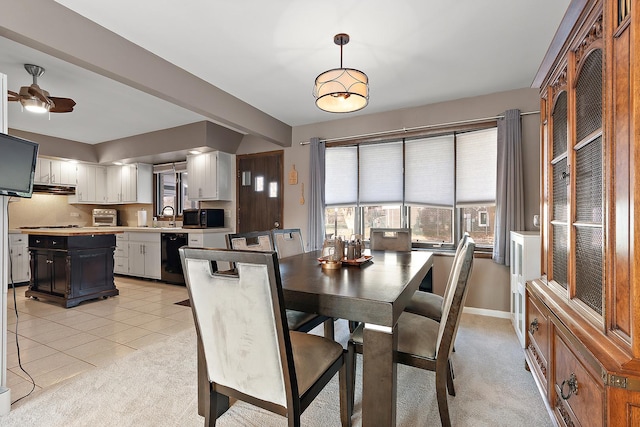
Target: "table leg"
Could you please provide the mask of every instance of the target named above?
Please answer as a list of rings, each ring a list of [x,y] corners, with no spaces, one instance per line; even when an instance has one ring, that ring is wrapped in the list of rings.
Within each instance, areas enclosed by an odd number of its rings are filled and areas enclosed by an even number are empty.
[[[397,366],[394,361],[393,355],[397,347],[397,326],[392,327],[384,327],[376,325],[366,324],[363,333],[363,386],[362,413],[363,427],[372,426],[384,426],[395,427],[396,421],[396,390]]]

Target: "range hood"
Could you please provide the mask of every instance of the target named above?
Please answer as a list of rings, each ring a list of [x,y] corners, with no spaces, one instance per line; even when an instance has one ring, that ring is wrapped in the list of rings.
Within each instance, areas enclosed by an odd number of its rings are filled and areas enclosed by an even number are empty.
[[[75,195],[76,191],[75,187],[69,186],[56,186],[37,184],[33,184],[33,193],[43,194],[66,195]]]

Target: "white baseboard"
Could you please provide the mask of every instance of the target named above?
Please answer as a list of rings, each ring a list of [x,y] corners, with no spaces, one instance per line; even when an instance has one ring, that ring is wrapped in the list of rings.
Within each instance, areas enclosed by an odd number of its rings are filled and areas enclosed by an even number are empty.
[[[465,313],[485,316],[492,317],[510,319],[511,317],[510,312],[501,311],[495,310],[484,309],[472,307],[463,307],[463,313]]]

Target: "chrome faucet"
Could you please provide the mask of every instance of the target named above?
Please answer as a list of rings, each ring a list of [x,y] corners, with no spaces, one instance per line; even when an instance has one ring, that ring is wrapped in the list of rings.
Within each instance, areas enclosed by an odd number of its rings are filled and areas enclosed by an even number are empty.
[[[171,209],[172,213],[172,221],[169,222],[169,226],[174,227],[176,226],[176,219],[175,210],[173,206],[169,205],[163,207],[161,212],[163,216],[166,216],[165,210],[170,209]]]

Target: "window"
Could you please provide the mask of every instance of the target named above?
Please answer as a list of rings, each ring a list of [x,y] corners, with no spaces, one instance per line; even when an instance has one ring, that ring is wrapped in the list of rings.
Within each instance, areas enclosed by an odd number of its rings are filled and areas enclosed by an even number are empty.
[[[411,227],[414,247],[453,247],[463,232],[469,232],[479,247],[492,247],[494,238],[497,149],[497,127],[476,131],[352,146],[327,147],[325,158],[325,174],[326,232],[327,238],[334,235],[349,239],[353,234],[361,234],[368,240],[371,228]]]
[[[162,212],[165,207],[169,206],[174,209],[176,216],[182,215],[183,209],[197,208],[197,202],[189,199],[187,194],[188,184],[188,176],[186,170],[186,162],[173,163],[158,165],[154,165],[154,173],[156,177],[156,197],[155,216],[162,216]]]

